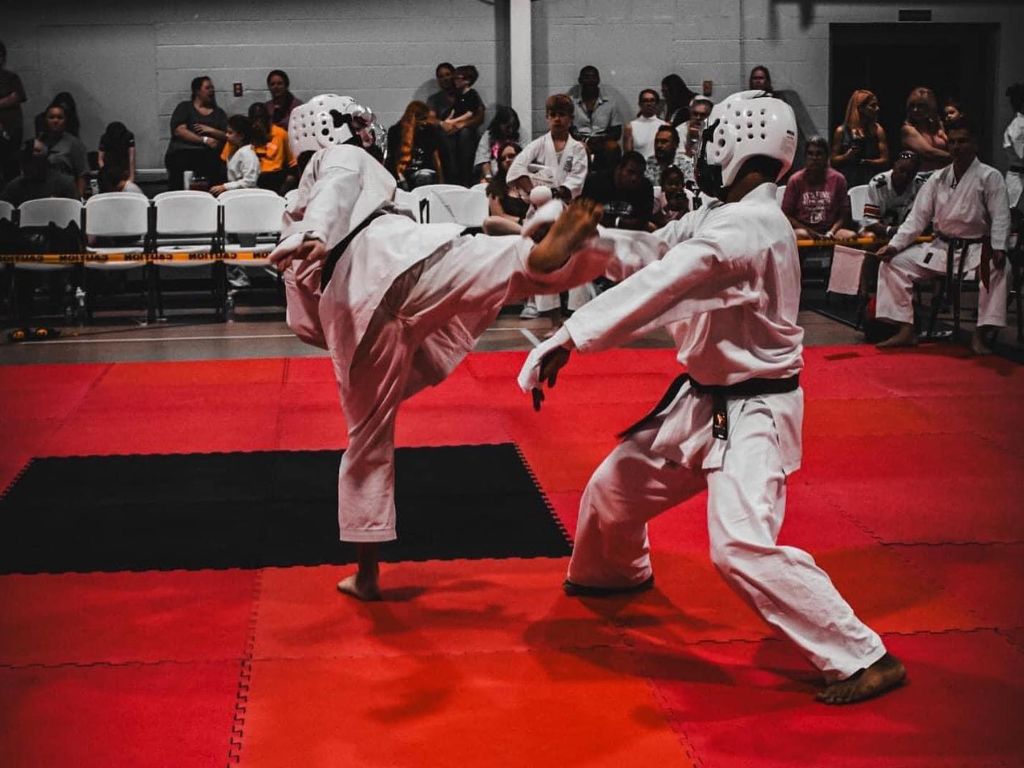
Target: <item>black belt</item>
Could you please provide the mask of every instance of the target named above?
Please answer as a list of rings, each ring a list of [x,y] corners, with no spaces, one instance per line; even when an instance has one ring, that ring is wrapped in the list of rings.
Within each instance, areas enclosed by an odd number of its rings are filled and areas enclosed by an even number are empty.
[[[989,250],[989,241],[985,238],[957,238],[946,235],[939,231],[935,231],[935,236],[947,244],[946,255],[946,284],[940,290],[938,297],[941,303],[944,299],[944,292],[950,290],[954,279],[953,266],[955,252],[960,251],[960,258],[956,278],[957,282],[962,282],[965,272],[965,263],[969,247],[974,244],[982,244],[984,252]],[[983,254],[981,271],[985,272],[988,267],[987,257]],[[988,280],[986,274],[982,280],[987,284]],[[930,257],[925,258],[926,263]]]
[[[330,280],[337,263],[353,239],[376,219],[385,214],[383,210],[375,210],[364,219],[354,228],[331,251],[325,260],[321,275],[321,291],[325,290]]]
[[[712,429],[714,438],[725,440],[728,436],[727,404],[728,400],[791,392],[799,388],[799,375],[779,379],[753,378],[730,385],[705,385],[692,378],[689,374],[682,374],[672,381],[665,393],[654,407],[645,416],[618,435],[621,440],[635,433],[645,426],[675,399],[683,385],[689,381],[693,390],[700,394],[711,395],[713,408]]]
[[[1011,165],[1008,170],[1013,173],[1024,174],[1024,166],[1013,166]]]

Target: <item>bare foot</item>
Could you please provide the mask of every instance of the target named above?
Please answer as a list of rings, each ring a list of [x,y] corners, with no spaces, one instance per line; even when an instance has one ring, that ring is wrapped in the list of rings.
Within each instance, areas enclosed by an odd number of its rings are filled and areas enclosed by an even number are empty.
[[[379,601],[381,597],[377,576],[366,576],[360,571],[339,581],[336,588],[342,593],[366,602]]]
[[[970,342],[970,348],[973,353],[980,356],[991,355],[993,352],[991,348],[986,345],[982,338],[982,334],[978,328],[973,333]]]
[[[916,346],[917,339],[912,326],[902,324],[896,334],[885,340],[876,344],[876,348],[883,349],[888,348],[909,347]]]
[[[572,252],[590,238],[596,235],[596,226],[600,221],[604,208],[593,200],[577,199],[560,215],[540,242],[533,247],[528,258],[528,266],[533,272],[550,273],[562,267],[568,260]]]
[[[906,670],[900,661],[887,652],[883,657],[865,669],[859,671],[847,679],[830,684],[816,695],[816,699],[824,703],[836,705],[853,703],[877,696],[901,685],[906,677]]]

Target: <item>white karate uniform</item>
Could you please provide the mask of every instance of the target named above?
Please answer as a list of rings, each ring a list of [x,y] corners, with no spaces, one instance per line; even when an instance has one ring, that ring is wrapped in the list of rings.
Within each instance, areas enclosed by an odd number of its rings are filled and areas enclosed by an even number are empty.
[[[526,145],[521,153],[513,160],[506,177],[509,184],[522,177],[549,179],[553,187],[565,186],[574,198],[578,197],[583,188],[588,170],[588,160],[586,146],[569,135],[561,152],[556,151],[553,140],[549,132]],[[589,282],[569,289],[568,306],[572,311],[582,306],[597,293]],[[556,309],[559,305],[559,295],[537,295],[532,299],[540,312]]]
[[[531,273],[526,262],[533,242],[519,236],[463,236],[461,224],[419,224],[405,214],[385,213],[352,238],[321,295],[319,263],[293,262],[285,273],[289,324],[301,339],[330,350],[350,439],[339,470],[339,528],[342,541],[379,542],[395,539],[394,472],[394,425],[400,403],[423,388],[441,382],[473,348],[475,341],[508,300],[547,290],[559,291],[602,274],[609,256],[607,250],[587,249],[576,252],[565,266],[551,274]],[[295,204],[285,218],[284,236],[299,241],[307,234],[317,236],[331,249],[375,210],[389,210],[396,182],[366,151],[348,145],[319,151],[304,172]]]
[[[1010,207],[1022,207],[1021,197],[1024,190],[1024,114],[1017,113],[1004,131],[1003,146],[1009,165],[1005,178]]]
[[[228,161],[226,170],[227,180],[223,185],[226,190],[253,188],[257,186],[257,182],[260,171],[260,161],[251,145],[245,145],[238,148],[232,155]]]
[[[712,396],[698,393],[686,382],[674,399],[620,443],[598,468],[584,491],[568,579],[583,586],[624,587],[640,584],[652,575],[646,522],[652,517],[707,489],[711,559],[725,580],[770,624],[792,640],[829,679],[843,679],[881,658],[886,651],[878,635],[862,623],[807,552],[775,544],[785,513],[786,476],[800,467],[803,391],[728,399],[728,439],[711,436]],[[775,184],[763,184],[738,203],[705,206],[651,235],[604,233],[616,239],[623,273],[643,267],[568,319],[564,326],[579,352],[611,348],[660,326],[668,326],[679,347],[678,359],[697,382],[708,385],[733,385],[754,377],[778,379],[797,375],[802,367],[802,331],[797,324],[800,290],[799,256],[793,230],[777,204]],[[648,239],[663,238],[671,247],[661,259]],[[627,237],[642,245],[634,264],[629,264]]]
[[[904,323],[913,323],[912,289],[914,282],[946,274],[948,243],[943,237],[962,239],[979,239],[988,236],[993,250],[1007,250],[1010,222],[1005,181],[997,170],[975,159],[958,182],[955,178],[952,164],[934,172],[921,188],[908,216],[889,243],[900,252],[879,266],[876,314],[878,318]],[[988,288],[979,283],[979,326],[1002,327],[1006,325],[1008,271],[1005,264],[1002,268],[991,267]],[[968,245],[964,272],[968,273],[978,268],[981,261],[982,243]],[[932,243],[912,244],[931,223],[937,238]],[[953,274],[959,269],[960,248],[954,252]]]

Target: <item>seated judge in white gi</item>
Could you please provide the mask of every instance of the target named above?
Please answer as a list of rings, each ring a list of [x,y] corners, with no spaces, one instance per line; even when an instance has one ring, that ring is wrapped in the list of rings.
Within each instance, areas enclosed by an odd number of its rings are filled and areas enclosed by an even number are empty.
[[[803,396],[797,379],[802,367],[802,329],[797,325],[800,291],[800,267],[794,231],[776,202],[776,183],[791,166],[797,135],[796,121],[789,105],[756,90],[733,95],[714,107],[704,131],[697,175],[702,191],[718,200],[653,233],[606,234],[638,243],[633,265],[622,255],[622,281],[570,317],[558,333],[531,353],[520,376],[520,385],[542,401],[541,382],[551,384],[573,349],[587,353],[615,347],[665,325],[679,344],[678,361],[687,368],[649,415],[624,433],[623,440],[594,473],[583,494],[565,590],[570,595],[593,596],[640,591],[654,586],[646,521],[707,488],[711,558],[721,575],[766,621],[794,643],[824,675],[828,685],[817,697],[831,704],[864,699],[899,684],[906,672],[874,632],[861,621],[808,553],[775,543],[786,512],[786,477],[800,466]],[[650,237],[665,240],[664,256],[647,244]]]
[[[305,341],[330,351],[350,438],[339,471],[340,539],[358,544],[359,570],[338,584],[340,590],[361,599],[379,599],[377,544],[396,539],[393,454],[395,420],[400,403],[425,387],[440,383],[459,363],[506,302],[537,292],[562,290],[592,279],[603,272],[610,251],[577,248],[595,234],[601,207],[585,203],[572,205],[553,225],[539,244],[524,236],[465,236],[458,224],[420,224],[392,204],[396,181],[363,147],[362,129],[373,116],[346,96],[324,95],[294,109],[289,120],[289,141],[296,157],[315,151],[302,174],[297,197],[284,217],[283,239],[269,258],[285,275],[288,325]]]
[[[1007,274],[1005,254],[1010,234],[1010,215],[1005,181],[997,170],[977,160],[976,130],[965,118],[946,126],[948,149],[954,162],[932,174],[921,188],[906,219],[887,245],[875,254],[883,261],[879,269],[876,311],[877,319],[894,323],[899,327],[896,334],[876,346],[883,347],[913,346],[916,342],[913,321],[912,289],[915,282],[933,278],[938,275],[977,272],[980,280],[978,321],[970,343],[971,349],[978,355],[992,352],[984,341],[988,331],[1006,326]],[[934,241],[926,244],[913,244],[929,225],[933,226]]]

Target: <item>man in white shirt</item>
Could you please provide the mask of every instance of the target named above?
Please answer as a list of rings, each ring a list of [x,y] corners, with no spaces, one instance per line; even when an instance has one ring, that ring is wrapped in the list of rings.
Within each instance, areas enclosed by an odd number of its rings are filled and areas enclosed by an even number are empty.
[[[1011,208],[1024,209],[1022,202],[1022,191],[1024,191],[1024,81],[1012,85],[1007,89],[1006,94],[1010,101],[1015,114],[1004,133],[1003,146],[1008,162],[1008,169],[1005,178],[1008,192],[1009,204]]]
[[[723,201],[699,209],[651,236],[636,233],[634,254],[620,255],[623,273],[632,273],[570,318],[558,333],[531,353],[520,375],[520,385],[542,401],[541,382],[551,384],[573,349],[588,353],[618,345],[658,327],[667,326],[679,345],[678,360],[688,368],[647,416],[624,433],[623,439],[597,470],[584,491],[565,590],[570,595],[593,596],[640,591],[654,586],[646,526],[650,518],[707,489],[711,558],[723,577],[767,622],[796,644],[829,683],[817,697],[828,704],[848,703],[877,695],[900,684],[906,674],[900,662],[888,654],[879,636],[860,621],[808,553],[775,543],[785,513],[786,477],[800,465],[803,398],[798,379],[802,364],[802,331],[797,324],[800,290],[800,267],[795,235],[777,204],[775,183],[790,168],[796,144],[796,120],[789,106],[756,90],[729,96],[711,112],[698,162],[698,182],[704,192]],[[661,236],[671,248],[659,251],[648,239]]]
[[[358,571],[338,583],[338,590],[362,600],[380,600],[378,544],[397,538],[394,492],[394,428],[399,405],[414,393],[443,381],[473,347],[507,301],[531,293],[556,292],[591,279],[604,272],[608,251],[579,248],[594,233],[601,207],[584,200],[568,209],[538,244],[527,237],[467,236],[459,224],[420,224],[394,206],[395,179],[360,144],[360,130],[373,116],[349,98],[324,94],[293,110],[288,136],[295,156],[313,154],[303,172],[296,197],[285,216],[282,240],[269,259],[285,274],[288,325],[303,341],[330,351],[350,438],[339,469],[339,538],[357,544]]]
[[[904,150],[897,155],[892,169],[878,174],[873,177],[869,183],[864,207],[862,232],[869,232],[878,237],[891,237],[906,218],[923,183],[917,172],[920,166],[920,158],[914,151]]]
[[[992,352],[984,341],[988,331],[1006,326],[1007,280],[1005,252],[1009,239],[1010,216],[1005,182],[997,170],[977,160],[976,130],[964,119],[947,126],[948,148],[954,163],[932,174],[922,187],[907,218],[887,245],[876,253],[881,262],[878,279],[876,318],[898,325],[896,334],[876,346],[886,348],[916,345],[913,321],[912,289],[915,282],[944,274],[948,276],[977,270],[980,276],[978,321],[970,343],[971,349],[978,355]],[[935,237],[932,243],[914,245],[915,240],[931,224]]]

